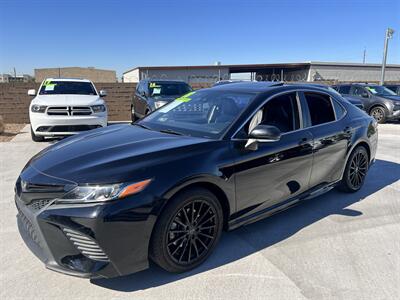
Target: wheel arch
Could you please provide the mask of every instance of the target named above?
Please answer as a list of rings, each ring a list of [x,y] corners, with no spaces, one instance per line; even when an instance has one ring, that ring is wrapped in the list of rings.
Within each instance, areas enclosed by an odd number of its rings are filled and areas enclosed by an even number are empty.
[[[361,139],[351,145],[352,146],[347,153],[345,161],[341,174],[341,180],[343,177],[343,175],[348,161],[351,154],[358,146],[362,146],[366,148],[368,156],[369,162],[370,164],[371,160],[371,147],[370,143],[366,140],[365,139]]]
[[[180,193],[184,192],[184,191],[198,187],[203,188],[208,190],[215,195],[221,205],[223,212],[223,217],[224,229],[227,229],[229,217],[232,211],[232,206],[230,201],[228,195],[225,190],[213,181],[202,178],[204,179],[199,179],[195,181],[190,180],[174,188],[166,193],[165,196],[166,201],[164,201],[163,205],[158,210],[157,216],[161,215],[170,201],[169,200],[173,198]]]
[[[363,146],[367,151],[368,156],[368,160],[370,163],[371,157],[371,152],[370,145],[365,141],[363,140],[361,141],[355,145],[350,153],[354,151],[355,148],[359,146]]]
[[[387,114],[389,111],[388,107],[383,103],[377,103],[375,104],[374,104],[369,108],[368,113],[369,115],[373,109],[379,107],[380,107],[384,109]]]

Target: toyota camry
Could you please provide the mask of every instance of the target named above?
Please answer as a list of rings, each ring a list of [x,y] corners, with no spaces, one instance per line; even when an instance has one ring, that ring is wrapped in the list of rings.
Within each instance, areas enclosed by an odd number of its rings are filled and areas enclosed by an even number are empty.
[[[28,246],[44,263],[48,269],[82,277],[114,277],[132,273],[148,268],[150,260],[169,272],[184,272],[194,268],[206,260],[215,248],[223,230],[230,230],[271,215],[336,187],[345,192],[356,192],[362,188],[368,169],[374,161],[377,145],[377,122],[362,111],[328,89],[315,86],[264,82],[238,82],[190,92],[155,111],[136,123],[110,126],[79,134],[61,141],[45,149],[32,158],[23,169],[16,182],[15,195],[20,233]]]

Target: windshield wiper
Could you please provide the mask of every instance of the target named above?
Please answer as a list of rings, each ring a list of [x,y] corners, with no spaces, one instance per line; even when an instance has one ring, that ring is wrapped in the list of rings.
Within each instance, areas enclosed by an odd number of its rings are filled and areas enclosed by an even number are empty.
[[[178,135],[182,136],[183,134],[170,129],[162,129],[164,130],[160,130],[160,132],[165,133],[171,134]]]

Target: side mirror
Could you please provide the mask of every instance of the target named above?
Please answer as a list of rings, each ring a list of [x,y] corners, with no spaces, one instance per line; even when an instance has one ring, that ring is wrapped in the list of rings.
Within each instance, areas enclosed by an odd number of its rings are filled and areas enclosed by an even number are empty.
[[[36,90],[34,89],[29,89],[28,91],[28,95],[31,96],[36,96]]]
[[[146,97],[147,97],[147,93],[144,91],[142,91],[141,94],[141,96]]]
[[[250,139],[254,139],[258,141],[259,142],[272,142],[280,140],[281,134],[281,132],[277,127],[269,125],[258,125],[250,132],[249,137]]]
[[[363,92],[361,96],[364,98],[369,98],[369,94],[367,92]]]
[[[99,93],[100,97],[103,97],[107,96],[107,92],[104,90],[100,90]]]

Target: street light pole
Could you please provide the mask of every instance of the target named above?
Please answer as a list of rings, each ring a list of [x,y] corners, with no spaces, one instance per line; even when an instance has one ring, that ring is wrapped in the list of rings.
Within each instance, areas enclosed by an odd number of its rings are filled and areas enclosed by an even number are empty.
[[[380,85],[383,85],[384,83],[385,71],[387,55],[388,45],[388,40],[391,39],[394,33],[394,30],[390,28],[387,28],[385,35],[384,48],[383,56],[382,67],[381,76]]]

